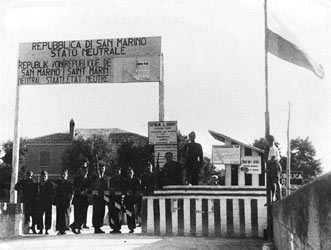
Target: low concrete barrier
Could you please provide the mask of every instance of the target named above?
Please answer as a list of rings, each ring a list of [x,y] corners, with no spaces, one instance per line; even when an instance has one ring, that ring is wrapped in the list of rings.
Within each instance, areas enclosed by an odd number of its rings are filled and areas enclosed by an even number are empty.
[[[215,237],[230,238],[263,238],[263,233],[267,226],[266,208],[264,205],[266,201],[266,193],[265,188],[248,188],[216,186],[167,186],[162,190],[156,191],[152,194],[143,197],[142,210],[142,235],[192,236]]]
[[[1,238],[14,237],[20,235],[22,235],[23,231],[24,214],[23,213],[23,204],[21,203],[16,203],[18,204],[0,202],[0,240]]]
[[[277,202],[273,206],[273,219],[274,241],[276,249],[281,250],[305,249],[306,250],[331,250],[331,172],[318,178],[313,182],[306,185],[294,193]]]

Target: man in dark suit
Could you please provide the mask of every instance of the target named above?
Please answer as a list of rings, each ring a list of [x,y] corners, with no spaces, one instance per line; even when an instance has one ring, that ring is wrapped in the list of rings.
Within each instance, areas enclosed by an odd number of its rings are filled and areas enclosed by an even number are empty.
[[[103,226],[105,213],[105,209],[106,203],[104,199],[104,192],[109,190],[108,189],[108,178],[105,174],[105,166],[104,162],[100,162],[99,164],[99,168],[97,172],[98,172],[93,184],[93,193],[92,191],[93,199],[93,206],[92,223],[94,228],[94,232],[95,234],[106,233],[100,228]]]
[[[61,179],[57,181],[56,186],[56,192],[55,199],[54,203],[56,207],[56,230],[58,231],[58,235],[61,235],[66,234],[65,230],[69,230],[70,207],[73,191],[72,183],[67,179],[68,177],[68,170],[62,170],[61,173]]]
[[[50,180],[48,179],[48,175],[47,171],[42,171],[40,175],[40,181],[37,185],[37,208],[38,206],[37,218],[38,224],[37,222],[37,227],[39,231],[38,234],[43,234],[43,230],[45,227],[45,234],[48,235],[48,231],[51,227],[52,219],[52,205],[54,201],[55,193],[55,187],[54,183]],[[44,213],[45,215],[45,222],[43,219]]]
[[[173,154],[170,152],[166,152],[165,155],[166,162],[161,170],[160,175],[160,182],[161,186],[172,185],[181,185],[182,183],[182,169],[179,163],[173,160]]]
[[[21,196],[21,201],[24,205],[24,223],[29,226],[29,223],[31,222],[32,223],[30,228],[34,234],[36,234],[35,227],[37,223],[36,220],[36,201],[37,187],[35,182],[33,179],[33,172],[31,171],[27,171],[26,175],[26,179],[22,180],[19,181],[15,186],[15,190],[17,190]],[[31,217],[31,221],[30,221],[30,217]]]
[[[88,171],[87,162],[82,165],[79,171],[79,175],[78,176],[74,178],[73,184],[74,192],[74,196],[72,202],[72,203],[74,207],[74,221],[70,226],[71,230],[76,234],[80,234],[80,231],[86,220],[86,215],[89,204],[88,197],[88,191],[90,188],[90,181],[88,177]]]
[[[202,148],[200,144],[195,142],[195,136],[196,138],[195,132],[191,132],[189,135],[189,141],[187,142],[185,146],[186,150],[185,167],[186,171],[186,180],[188,184],[197,185],[199,184],[199,175],[200,171],[203,166],[203,153]]]

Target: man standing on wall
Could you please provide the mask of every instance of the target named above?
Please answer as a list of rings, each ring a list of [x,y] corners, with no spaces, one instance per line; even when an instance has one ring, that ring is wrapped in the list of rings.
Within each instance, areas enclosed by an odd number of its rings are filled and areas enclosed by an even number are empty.
[[[191,132],[189,135],[189,140],[186,144],[185,147],[186,155],[185,160],[186,178],[186,182],[187,184],[198,185],[199,183],[199,173],[203,165],[203,153],[202,148],[200,144],[195,142],[195,136],[196,138],[195,132]]]
[[[281,194],[280,177],[282,170],[281,166],[279,162],[280,160],[280,156],[278,148],[276,147],[274,143],[275,139],[272,135],[267,136],[267,141],[269,146],[269,150],[267,164],[267,169],[266,169],[268,178],[269,188],[271,189],[272,195],[272,201],[281,199]]]

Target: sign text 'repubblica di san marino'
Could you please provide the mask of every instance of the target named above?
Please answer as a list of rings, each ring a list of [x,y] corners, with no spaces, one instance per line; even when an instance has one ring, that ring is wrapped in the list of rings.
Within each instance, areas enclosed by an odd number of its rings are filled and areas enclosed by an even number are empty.
[[[46,84],[64,84],[87,83],[111,83],[134,82],[156,82],[160,81],[160,66],[161,44],[161,37],[137,37],[135,38],[121,38],[107,39],[83,40],[20,43],[19,47],[18,70],[18,84],[23,85]]]

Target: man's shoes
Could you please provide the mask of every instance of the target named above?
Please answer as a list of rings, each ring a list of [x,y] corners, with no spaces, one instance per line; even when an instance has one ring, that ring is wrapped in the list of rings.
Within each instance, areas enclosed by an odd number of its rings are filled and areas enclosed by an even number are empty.
[[[90,228],[86,225],[83,225],[83,229],[88,229]]]
[[[94,234],[99,234],[106,233],[104,231],[99,228],[97,228],[94,230]]]
[[[75,234],[77,234],[77,232],[73,225],[71,223],[70,227],[71,231]]]
[[[77,231],[77,234],[81,234],[81,233],[80,229],[77,229],[76,233]]]
[[[134,233],[134,230],[133,229],[128,232],[130,233]]]
[[[37,234],[36,229],[35,231],[35,226],[31,226],[30,229],[31,229],[33,234]]]
[[[121,234],[121,231],[119,230],[113,230],[109,232],[112,234]]]
[[[45,235],[49,235],[48,230],[45,230]]]
[[[65,235],[67,233],[64,231],[60,231],[56,234],[59,235]]]
[[[43,234],[43,230],[41,230],[43,229],[39,230],[38,234]]]

